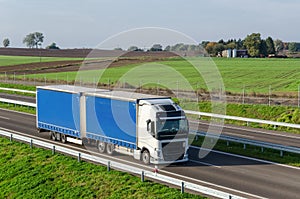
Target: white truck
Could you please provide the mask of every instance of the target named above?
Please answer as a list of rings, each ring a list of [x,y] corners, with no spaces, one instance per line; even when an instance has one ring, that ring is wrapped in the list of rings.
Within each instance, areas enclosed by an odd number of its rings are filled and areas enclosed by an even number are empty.
[[[50,86],[43,86],[37,87],[37,128],[41,131],[49,131],[52,139],[64,142],[75,140],[79,140],[84,144],[92,144],[96,146],[101,154],[105,152],[111,155],[115,151],[124,154],[131,155],[136,159],[142,160],[146,164],[165,164],[177,162],[183,162],[188,160],[187,149],[188,151],[188,133],[189,131],[188,122],[184,112],[170,97],[166,97],[121,91],[113,91],[65,85],[54,85]]]

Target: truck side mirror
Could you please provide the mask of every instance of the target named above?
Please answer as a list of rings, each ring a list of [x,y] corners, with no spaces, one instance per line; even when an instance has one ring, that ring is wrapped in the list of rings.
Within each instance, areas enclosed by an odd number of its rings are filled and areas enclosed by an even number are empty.
[[[152,121],[149,119],[146,121],[147,125],[147,130],[153,137],[154,135],[154,130],[155,126],[154,125],[154,121]]]
[[[150,125],[151,121],[149,118],[146,122],[147,124],[147,129],[148,133],[150,130],[149,123]]]

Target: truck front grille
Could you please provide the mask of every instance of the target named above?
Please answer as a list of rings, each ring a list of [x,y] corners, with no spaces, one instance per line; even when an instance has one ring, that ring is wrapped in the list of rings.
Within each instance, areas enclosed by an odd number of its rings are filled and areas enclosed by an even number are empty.
[[[181,159],[183,159],[184,154],[185,152],[185,148],[183,146],[183,141],[179,142],[176,142],[162,143],[162,149],[163,157],[165,161],[173,161]]]

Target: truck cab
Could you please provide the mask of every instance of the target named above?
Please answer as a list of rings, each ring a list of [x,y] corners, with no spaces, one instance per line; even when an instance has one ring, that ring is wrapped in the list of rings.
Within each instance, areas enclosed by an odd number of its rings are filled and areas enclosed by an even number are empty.
[[[183,162],[188,160],[187,149],[188,151],[188,136],[189,128],[187,119],[182,109],[169,98],[162,98],[160,99],[143,99],[138,101],[138,126],[138,146],[141,151],[141,158],[144,163],[165,164],[176,162]]]

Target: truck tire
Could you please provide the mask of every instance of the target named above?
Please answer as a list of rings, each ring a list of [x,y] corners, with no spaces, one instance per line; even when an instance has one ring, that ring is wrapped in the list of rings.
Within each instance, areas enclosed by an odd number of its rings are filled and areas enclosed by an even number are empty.
[[[67,141],[67,136],[64,134],[60,134],[61,141],[62,143],[66,143]]]
[[[50,135],[51,139],[54,141],[56,141],[57,140],[56,133],[52,131],[51,130]]]
[[[144,164],[149,165],[150,163],[150,154],[148,150],[146,148],[142,153],[142,160]]]
[[[112,155],[113,155],[114,151],[114,145],[110,143],[108,143],[107,145],[106,143],[106,148],[107,154]]]
[[[102,141],[99,141],[97,144],[98,151],[101,153],[104,153],[106,149],[106,143]]]

